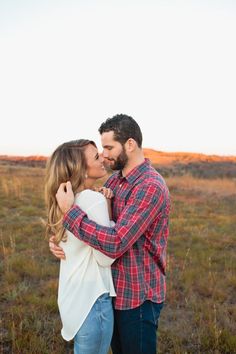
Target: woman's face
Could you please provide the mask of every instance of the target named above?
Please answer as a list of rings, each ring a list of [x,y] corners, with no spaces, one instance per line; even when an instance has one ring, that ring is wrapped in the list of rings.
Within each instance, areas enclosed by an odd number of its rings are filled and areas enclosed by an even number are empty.
[[[104,159],[102,155],[99,155],[97,148],[94,145],[90,144],[86,147],[85,151],[85,155],[87,163],[87,180],[96,180],[96,179],[104,177],[107,173],[103,163]]]

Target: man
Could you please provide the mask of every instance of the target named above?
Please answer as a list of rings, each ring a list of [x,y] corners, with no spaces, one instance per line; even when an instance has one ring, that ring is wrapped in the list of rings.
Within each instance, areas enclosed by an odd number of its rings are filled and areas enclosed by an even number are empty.
[[[166,287],[165,278],[167,240],[169,232],[168,224],[170,205],[169,191],[162,177],[150,164],[144,157],[142,149],[142,134],[140,128],[134,119],[126,115],[120,114],[106,120],[99,128],[103,149],[103,157],[109,163],[111,170],[118,170],[106,181],[105,186],[113,190],[114,196],[112,203],[113,219],[116,223],[113,228],[103,227],[89,220],[84,212],[77,206],[73,206],[74,198],[70,183],[62,184],[57,193],[57,201],[64,214],[63,225],[78,238],[107,255],[116,259],[112,266],[112,273],[117,295],[114,301],[114,315],[115,319],[113,339],[111,344],[113,354],[156,354],[158,320],[165,298]],[[55,246],[55,251],[51,245],[51,251],[56,255],[60,254],[60,249]]]

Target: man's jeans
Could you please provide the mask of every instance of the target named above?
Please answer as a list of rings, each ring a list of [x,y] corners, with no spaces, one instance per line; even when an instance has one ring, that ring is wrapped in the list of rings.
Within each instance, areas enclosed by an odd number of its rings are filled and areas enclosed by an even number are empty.
[[[140,306],[136,308],[128,310],[114,310],[114,329],[112,341],[112,354],[156,354],[157,350],[157,335],[158,321],[163,304],[163,303],[158,304],[147,300]]]
[[[107,354],[109,349],[113,330],[113,317],[112,298],[107,294],[103,294],[97,299],[81,327],[74,338],[74,354]]]

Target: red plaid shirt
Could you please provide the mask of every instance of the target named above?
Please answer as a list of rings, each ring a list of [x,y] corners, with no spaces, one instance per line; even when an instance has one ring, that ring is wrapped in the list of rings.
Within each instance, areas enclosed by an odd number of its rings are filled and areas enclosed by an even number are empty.
[[[166,287],[165,276],[167,239],[169,232],[168,223],[170,204],[169,191],[162,177],[150,164],[149,160],[145,159],[143,163],[132,170],[126,177],[122,177],[120,172],[114,173],[108,180],[105,185],[113,190],[114,194],[112,210],[113,210],[113,219],[116,223],[113,229],[99,225],[88,219],[85,213],[77,206],[73,206],[65,216],[63,222],[64,226],[80,239],[109,256],[117,259],[112,265],[112,273],[117,295],[115,299],[115,308],[121,310],[134,308],[142,304],[146,299],[159,303],[165,300]]]

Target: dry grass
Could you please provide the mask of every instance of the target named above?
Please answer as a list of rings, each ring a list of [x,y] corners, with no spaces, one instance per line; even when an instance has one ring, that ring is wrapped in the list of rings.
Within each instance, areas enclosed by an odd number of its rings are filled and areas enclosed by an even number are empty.
[[[164,354],[172,353],[181,354],[188,353],[213,354],[236,353],[236,303],[235,299],[236,287],[236,247],[235,240],[236,218],[236,185],[234,179],[218,179],[208,180],[197,179],[190,176],[170,177],[166,179],[171,192],[172,203],[171,229],[168,248],[167,295],[166,305],[161,315],[159,330],[159,353]],[[43,182],[44,170],[37,168],[6,166],[0,166],[0,273],[0,353],[28,354],[37,353],[43,354],[66,353],[66,345],[60,335],[61,325],[57,307],[57,295],[58,263],[49,253],[47,242],[44,238],[44,230],[40,219],[45,217],[43,194]],[[67,352],[72,353],[71,345]]]
[[[167,304],[160,321],[160,353],[200,353],[212,353],[216,354],[231,353],[236,353],[236,303],[234,295],[236,291],[236,245],[235,240],[236,218],[236,185],[235,180],[225,179],[206,180],[196,179],[190,176],[168,178],[167,183],[170,189],[173,203],[168,254],[167,297]]]
[[[236,179],[222,178],[218,178],[211,180],[196,178],[190,175],[186,175],[182,176],[179,176],[166,178],[169,188],[173,190],[178,190],[178,192],[187,191],[191,191],[191,194],[195,193],[220,198],[218,197],[236,196]]]

